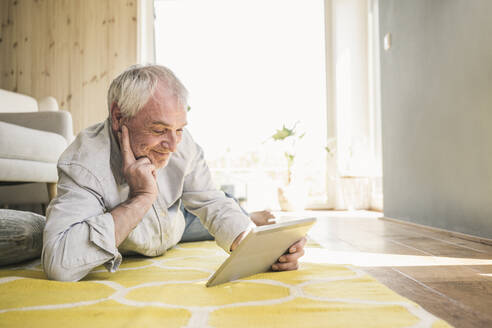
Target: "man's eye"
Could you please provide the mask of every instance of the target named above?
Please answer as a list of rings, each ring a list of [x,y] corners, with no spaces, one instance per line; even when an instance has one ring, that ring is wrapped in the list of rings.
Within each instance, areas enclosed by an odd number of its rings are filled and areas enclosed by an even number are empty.
[[[163,129],[165,130],[153,130],[154,133],[159,134],[163,134],[167,132],[167,129]]]
[[[178,128],[177,133],[182,133],[183,131],[183,129],[179,129]]]

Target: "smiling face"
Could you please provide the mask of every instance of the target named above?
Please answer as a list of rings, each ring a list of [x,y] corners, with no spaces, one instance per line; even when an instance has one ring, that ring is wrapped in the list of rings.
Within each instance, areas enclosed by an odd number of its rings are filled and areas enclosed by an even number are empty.
[[[121,126],[126,125],[129,131],[130,145],[136,158],[146,157],[158,168],[164,167],[167,163],[172,153],[176,151],[178,145],[182,138],[183,129],[187,122],[187,114],[184,106],[180,105],[175,97],[169,94],[165,87],[160,82],[157,86],[153,95],[142,109],[137,114],[130,118],[122,118],[117,104],[113,104],[111,112],[112,118],[112,126],[113,132],[121,131]]]

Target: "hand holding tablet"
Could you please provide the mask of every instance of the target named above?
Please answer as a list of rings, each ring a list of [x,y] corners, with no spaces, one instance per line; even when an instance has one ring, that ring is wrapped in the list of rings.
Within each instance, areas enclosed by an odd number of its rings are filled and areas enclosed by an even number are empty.
[[[272,270],[277,271],[283,271],[298,270],[298,259],[304,255],[304,246],[308,240],[304,236],[303,238],[290,247],[287,252],[278,259],[272,266]]]
[[[305,236],[316,220],[315,218],[309,218],[258,227],[252,230],[241,242],[228,258],[211,277],[206,285],[208,287],[267,271],[271,269],[272,265],[276,265],[278,270],[293,270],[297,268],[297,259],[304,254],[303,247],[306,242]]]

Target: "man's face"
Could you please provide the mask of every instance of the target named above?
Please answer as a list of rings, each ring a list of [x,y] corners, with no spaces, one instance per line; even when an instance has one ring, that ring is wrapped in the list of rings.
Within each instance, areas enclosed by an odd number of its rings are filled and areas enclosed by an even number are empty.
[[[187,122],[187,113],[183,106],[180,106],[175,97],[167,93],[166,88],[159,84],[156,88],[154,94],[144,107],[134,117],[121,119],[119,125],[126,125],[128,129],[131,147],[136,158],[147,157],[154,164],[156,168],[162,168],[167,164],[172,152],[176,151],[178,145],[182,138],[183,129]]]

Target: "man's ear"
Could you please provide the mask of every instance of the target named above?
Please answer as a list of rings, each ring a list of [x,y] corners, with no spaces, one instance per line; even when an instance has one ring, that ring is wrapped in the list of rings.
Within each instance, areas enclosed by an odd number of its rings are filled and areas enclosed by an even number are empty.
[[[112,129],[114,132],[121,131],[122,123],[121,125],[123,117],[119,108],[116,102],[113,102],[112,106],[111,104],[111,109],[110,113],[111,117],[111,121]]]

